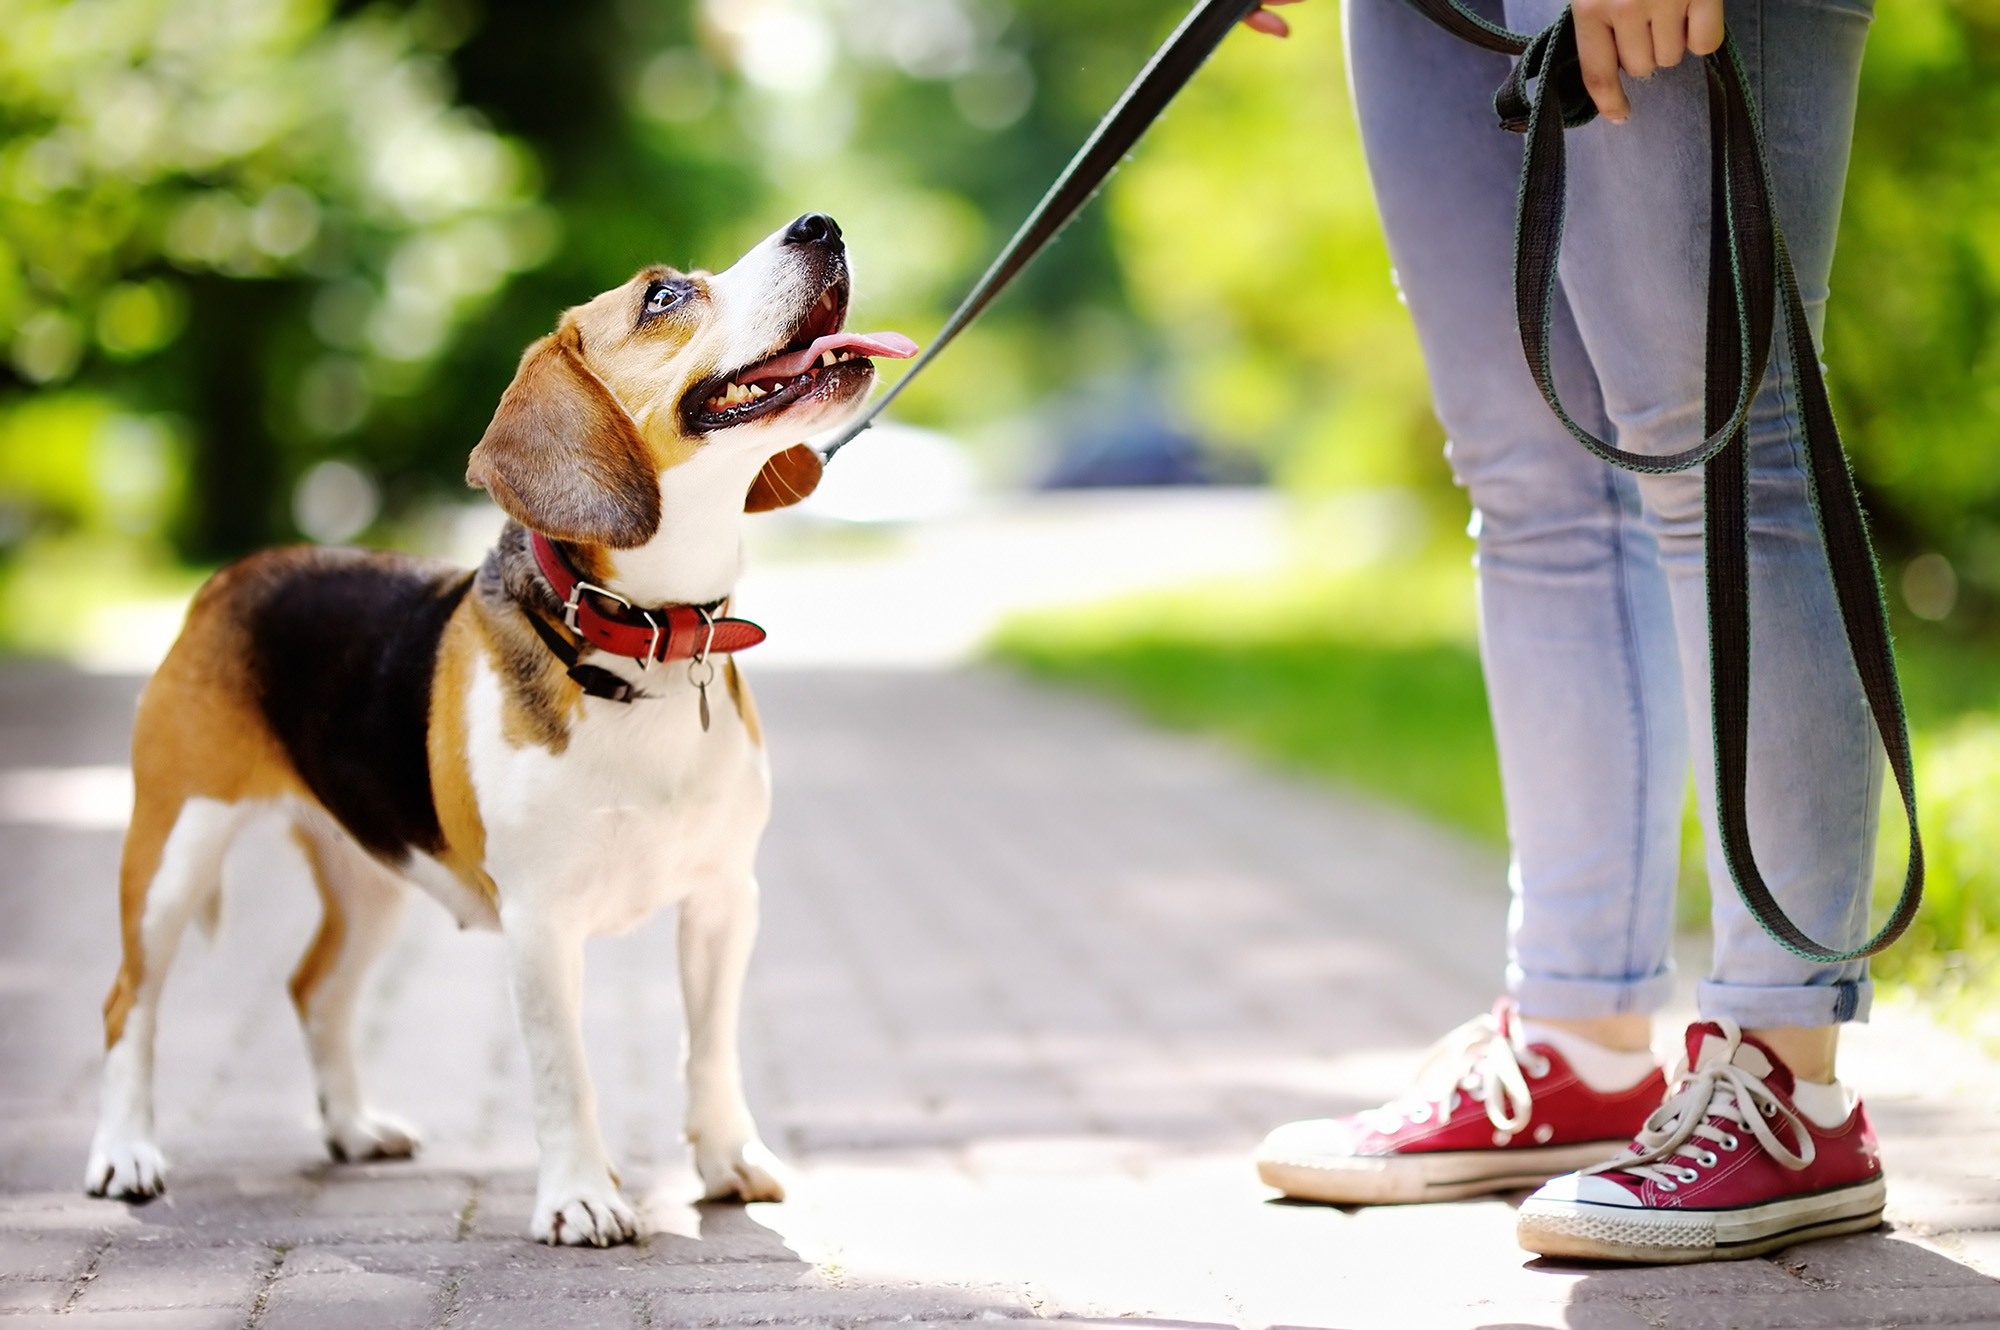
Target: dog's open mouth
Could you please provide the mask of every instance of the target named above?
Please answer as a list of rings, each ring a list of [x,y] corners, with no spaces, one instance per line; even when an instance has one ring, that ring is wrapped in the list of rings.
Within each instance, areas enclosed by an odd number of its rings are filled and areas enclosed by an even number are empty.
[[[764,360],[698,384],[685,398],[683,411],[692,432],[707,432],[733,427],[776,414],[805,399],[831,400],[847,389],[861,389],[874,372],[871,357],[907,358],[917,353],[916,343],[898,332],[858,333],[841,331],[847,312],[848,287],[843,279],[823,292],[783,346]]]

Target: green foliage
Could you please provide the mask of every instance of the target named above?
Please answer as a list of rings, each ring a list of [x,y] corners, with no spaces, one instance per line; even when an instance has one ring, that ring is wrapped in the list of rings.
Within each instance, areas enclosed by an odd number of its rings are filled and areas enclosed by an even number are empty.
[[[1242,40],[1227,43],[1113,185],[1110,202],[1118,249],[1135,310],[1164,338],[1170,361],[1169,379],[1205,436],[1262,454],[1285,486],[1305,493],[1382,483],[1442,490],[1449,484],[1414,333],[1395,292],[1350,106],[1334,5],[1288,10],[1295,36],[1285,42]]]
[[[822,207],[843,219],[861,272],[857,320],[918,333],[934,328],[1184,6],[1174,0],[686,0],[676,3],[402,0],[362,7],[312,0],[0,0],[0,328],[13,378],[0,377],[0,413],[49,384],[96,393],[127,414],[163,417],[191,471],[167,526],[184,554],[212,558],[290,534],[290,486],[314,463],[338,456],[379,477],[391,516],[460,491],[460,465],[520,351],[563,307],[654,260],[714,265],[798,210]],[[1347,102],[1334,4],[1294,9],[1291,41],[1232,37],[1093,208],[905,402],[908,416],[1010,449],[1034,432],[1023,415],[1073,385],[1107,378],[1151,385],[1212,444],[1257,454],[1299,492],[1391,483],[1445,499],[1447,482],[1413,337],[1393,289]],[[1995,0],[1914,0],[1882,8],[1867,68],[1829,333],[1833,383],[1892,555],[1943,550],[1975,594],[2000,577],[2000,466],[1994,460],[1996,248],[2000,227],[2000,12]],[[0,474],[15,534],[66,520]]]
[[[1972,713],[1935,732],[1918,736],[1917,755],[1928,876],[1925,903],[1905,940],[1874,963],[1878,974],[1912,980],[1928,988],[1972,993],[1989,1000],[1999,995],[1992,964],[2000,958],[2000,806],[1992,796],[2000,786],[2000,713]],[[1879,859],[1876,892],[1878,915],[1892,904],[1900,889],[1907,842],[1893,798],[1884,805],[1884,851]]]
[[[302,468],[322,446],[366,421],[374,398],[414,392],[457,325],[478,312],[514,271],[537,263],[549,248],[549,220],[533,206],[533,159],[453,100],[444,54],[463,34],[441,9],[373,10],[343,19],[313,0],[5,0],[0,9],[0,324],[19,386],[77,383],[152,414],[173,413],[192,443],[194,506],[178,527],[189,550],[215,553],[271,534],[272,484]],[[21,520],[59,535],[71,513],[37,505],[31,480],[10,468],[0,479]],[[47,446],[74,449],[76,435],[55,434]]]
[[[2000,594],[2000,384],[2000,4],[1992,0],[1900,0],[1878,7],[1866,62],[1827,324],[1829,383],[1884,543],[1894,553],[1944,552],[1984,609]]]

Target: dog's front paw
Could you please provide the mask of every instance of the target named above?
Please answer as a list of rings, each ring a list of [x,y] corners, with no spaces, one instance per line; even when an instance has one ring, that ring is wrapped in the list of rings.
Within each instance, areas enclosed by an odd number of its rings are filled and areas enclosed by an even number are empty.
[[[166,1164],[159,1148],[148,1139],[114,1141],[94,1144],[86,1169],[86,1190],[89,1195],[137,1201],[148,1200],[166,1191]]]
[[[785,1170],[781,1162],[761,1141],[754,1138],[733,1146],[707,1147],[700,1139],[694,1142],[695,1166],[704,1186],[704,1199],[713,1201],[733,1198],[746,1202],[784,1200],[786,1193]]]
[[[365,1109],[355,1114],[339,1118],[329,1118],[326,1125],[326,1139],[329,1152],[336,1161],[344,1163],[410,1158],[420,1145],[419,1135],[413,1127],[392,1116]]]
[[[618,1195],[608,1177],[600,1187],[578,1187],[551,1195],[546,1190],[538,1197],[531,1226],[531,1237],[551,1245],[564,1245],[606,1247],[632,1241],[638,1234],[637,1214]]]

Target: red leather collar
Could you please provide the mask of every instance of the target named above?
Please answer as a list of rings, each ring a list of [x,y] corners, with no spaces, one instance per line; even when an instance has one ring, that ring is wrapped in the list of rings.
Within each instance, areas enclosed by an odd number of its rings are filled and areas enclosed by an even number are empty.
[[[766,639],[766,632],[752,621],[718,616],[726,601],[707,606],[680,604],[648,608],[633,605],[618,594],[581,578],[544,534],[531,532],[531,545],[539,568],[563,604],[565,625],[598,650],[642,661],[704,658],[712,653],[730,653],[752,647]],[[600,610],[598,604],[608,602],[610,609]]]

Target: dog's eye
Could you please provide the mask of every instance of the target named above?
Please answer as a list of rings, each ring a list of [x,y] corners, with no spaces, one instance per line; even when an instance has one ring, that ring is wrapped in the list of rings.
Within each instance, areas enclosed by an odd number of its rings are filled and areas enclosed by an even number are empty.
[[[685,293],[682,288],[665,285],[656,285],[649,290],[643,311],[648,317],[665,313],[684,298]]]

